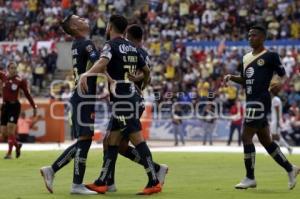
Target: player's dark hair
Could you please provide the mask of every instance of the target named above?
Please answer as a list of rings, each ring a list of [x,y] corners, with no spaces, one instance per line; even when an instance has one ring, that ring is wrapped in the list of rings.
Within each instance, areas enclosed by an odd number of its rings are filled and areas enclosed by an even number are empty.
[[[143,37],[143,31],[142,27],[137,24],[132,24],[134,25],[130,25],[127,29],[127,34],[131,36],[130,37],[136,40],[137,40],[141,41]]]
[[[127,27],[128,23],[127,19],[124,16],[120,15],[112,15],[109,20],[110,23],[113,27],[115,31],[119,33],[124,34],[125,31]]]
[[[249,29],[251,30],[252,29],[258,30],[266,36],[267,35],[267,31],[266,28],[262,25],[260,24],[258,24],[253,26]]]
[[[65,33],[70,34],[68,35],[73,35],[73,32],[70,27],[70,20],[73,14],[70,14],[66,16],[60,24]]]

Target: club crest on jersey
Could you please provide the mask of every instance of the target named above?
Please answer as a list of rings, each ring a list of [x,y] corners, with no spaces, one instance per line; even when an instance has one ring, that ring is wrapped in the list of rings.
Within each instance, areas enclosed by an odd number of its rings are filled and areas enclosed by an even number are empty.
[[[246,76],[247,78],[251,78],[254,74],[254,68],[252,67],[248,67],[250,68],[247,68],[246,72]]]
[[[16,89],[17,91],[17,85],[16,84],[12,84],[11,87],[11,89],[15,91]]]
[[[262,59],[258,59],[257,64],[259,66],[263,66],[265,63],[264,59],[260,58]]]
[[[126,53],[131,51],[132,52],[136,52],[137,54],[137,51],[135,47],[128,45],[123,44],[119,46],[119,49],[120,53],[124,54],[128,54]]]

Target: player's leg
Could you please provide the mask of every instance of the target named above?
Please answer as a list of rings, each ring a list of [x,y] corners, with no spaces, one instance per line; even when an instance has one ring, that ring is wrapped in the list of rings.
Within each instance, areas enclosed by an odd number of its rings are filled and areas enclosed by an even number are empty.
[[[20,151],[22,144],[19,143],[16,138],[16,129],[17,127],[15,123],[8,123],[7,126],[7,131],[9,147],[9,152],[8,150],[7,156],[11,156],[11,154],[13,146],[17,147],[16,148],[16,158],[19,158],[21,151]]]
[[[279,165],[285,169],[288,174],[289,180],[289,181],[288,185],[289,189],[293,189],[295,187],[296,183],[296,176],[297,176],[299,172],[299,168],[298,168],[294,166],[289,162],[285,156],[281,151],[279,146],[273,141],[272,140],[270,135],[269,126],[265,126],[264,128],[259,129],[258,133],[257,133],[259,140],[263,146],[264,146],[267,151]]]
[[[240,146],[242,141],[241,134],[241,125],[239,125],[237,126],[238,136],[238,146]]]
[[[229,147],[230,145],[231,144],[234,131],[234,129],[235,129],[233,124],[230,124],[230,129],[229,138],[227,144]]]
[[[244,189],[256,187],[256,183],[254,174],[255,164],[255,157],[256,153],[255,151],[255,147],[252,140],[257,130],[258,129],[245,125],[242,134],[242,139],[244,150],[244,163],[246,171],[246,176],[240,183],[235,186],[236,189]]]
[[[71,193],[80,194],[96,194],[96,192],[93,192],[85,188],[85,187],[82,183],[85,171],[85,167],[87,155],[92,142],[93,130],[88,126],[94,122],[88,115],[92,113],[93,107],[86,107],[80,112],[82,121],[85,125],[81,125],[77,117],[77,108],[72,109],[72,112],[70,120],[71,128],[75,138],[77,138],[77,141],[66,149],[53,163],[51,166],[42,167],[40,170],[42,176],[43,176],[46,187],[50,193],[53,193],[53,186],[54,174],[64,167],[66,165],[75,157],[73,175],[73,184],[71,189]],[[76,104],[73,104],[73,107],[77,107]],[[82,119],[84,118],[88,120]]]
[[[74,157],[73,181],[73,183],[71,189],[71,193],[74,194],[81,194],[90,195],[97,194],[97,193],[86,188],[84,184],[83,183],[83,179],[85,174],[86,166],[86,161],[88,154],[92,141],[92,132],[89,132],[84,135],[83,133],[79,137],[77,141],[76,150]]]
[[[177,146],[178,146],[178,129],[176,124],[172,124],[173,128],[175,142],[174,145]]]
[[[183,145],[185,145],[184,134],[184,129],[182,124],[179,124],[178,126],[178,130],[180,137],[180,139]]]
[[[10,139],[13,146],[15,146],[16,150],[16,158],[19,158],[21,154],[21,150],[22,144],[17,141],[16,134],[17,124],[18,120],[21,110],[21,105],[19,102],[15,102],[17,103],[12,104],[9,109],[9,120],[7,124],[7,127],[8,139]]]
[[[134,132],[129,135],[129,138],[132,143],[135,147],[139,154],[143,163],[143,165],[148,177],[148,182],[145,188],[140,194],[149,194],[156,193],[161,191],[161,186],[156,175],[152,158],[152,155],[149,148],[146,143],[143,137],[141,132],[140,131],[138,132]]]
[[[279,145],[282,146],[286,147],[290,155],[291,153],[292,155],[292,148],[283,137],[283,135],[282,137],[279,133]]]
[[[89,189],[95,191],[99,193],[104,193],[108,190],[107,181],[112,170],[112,169],[115,165],[116,159],[117,161],[118,150],[118,146],[122,138],[122,136],[119,130],[112,130],[107,138],[108,142],[108,146],[106,154],[99,177],[94,181],[94,183],[86,185]]]

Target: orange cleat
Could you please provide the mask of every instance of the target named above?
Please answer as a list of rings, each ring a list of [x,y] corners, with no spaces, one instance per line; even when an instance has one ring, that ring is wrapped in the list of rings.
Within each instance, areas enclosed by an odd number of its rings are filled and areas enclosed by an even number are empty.
[[[162,191],[162,187],[160,183],[159,183],[156,185],[151,187],[145,188],[144,188],[142,192],[137,193],[137,195],[150,195],[156,193],[158,193]]]
[[[87,187],[87,188],[93,191],[97,192],[101,194],[105,194],[108,189],[108,186],[107,185],[99,186],[98,186],[93,183],[91,184],[84,185]]]

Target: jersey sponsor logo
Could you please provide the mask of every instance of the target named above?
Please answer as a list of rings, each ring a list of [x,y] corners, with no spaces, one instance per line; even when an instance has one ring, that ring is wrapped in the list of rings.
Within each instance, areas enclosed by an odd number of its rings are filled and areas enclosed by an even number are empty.
[[[19,87],[15,84],[13,84],[12,83],[11,88],[13,91],[17,90],[17,87]]]
[[[265,63],[264,59],[260,58],[262,59],[258,59],[257,64],[259,66],[263,66]]]
[[[119,45],[119,49],[120,53],[125,54],[127,54],[129,52],[136,52],[137,54],[137,49],[134,47],[129,45],[121,44],[123,45]]]
[[[249,67],[246,71],[246,76],[247,78],[251,78],[254,74],[254,68],[253,67]]]

